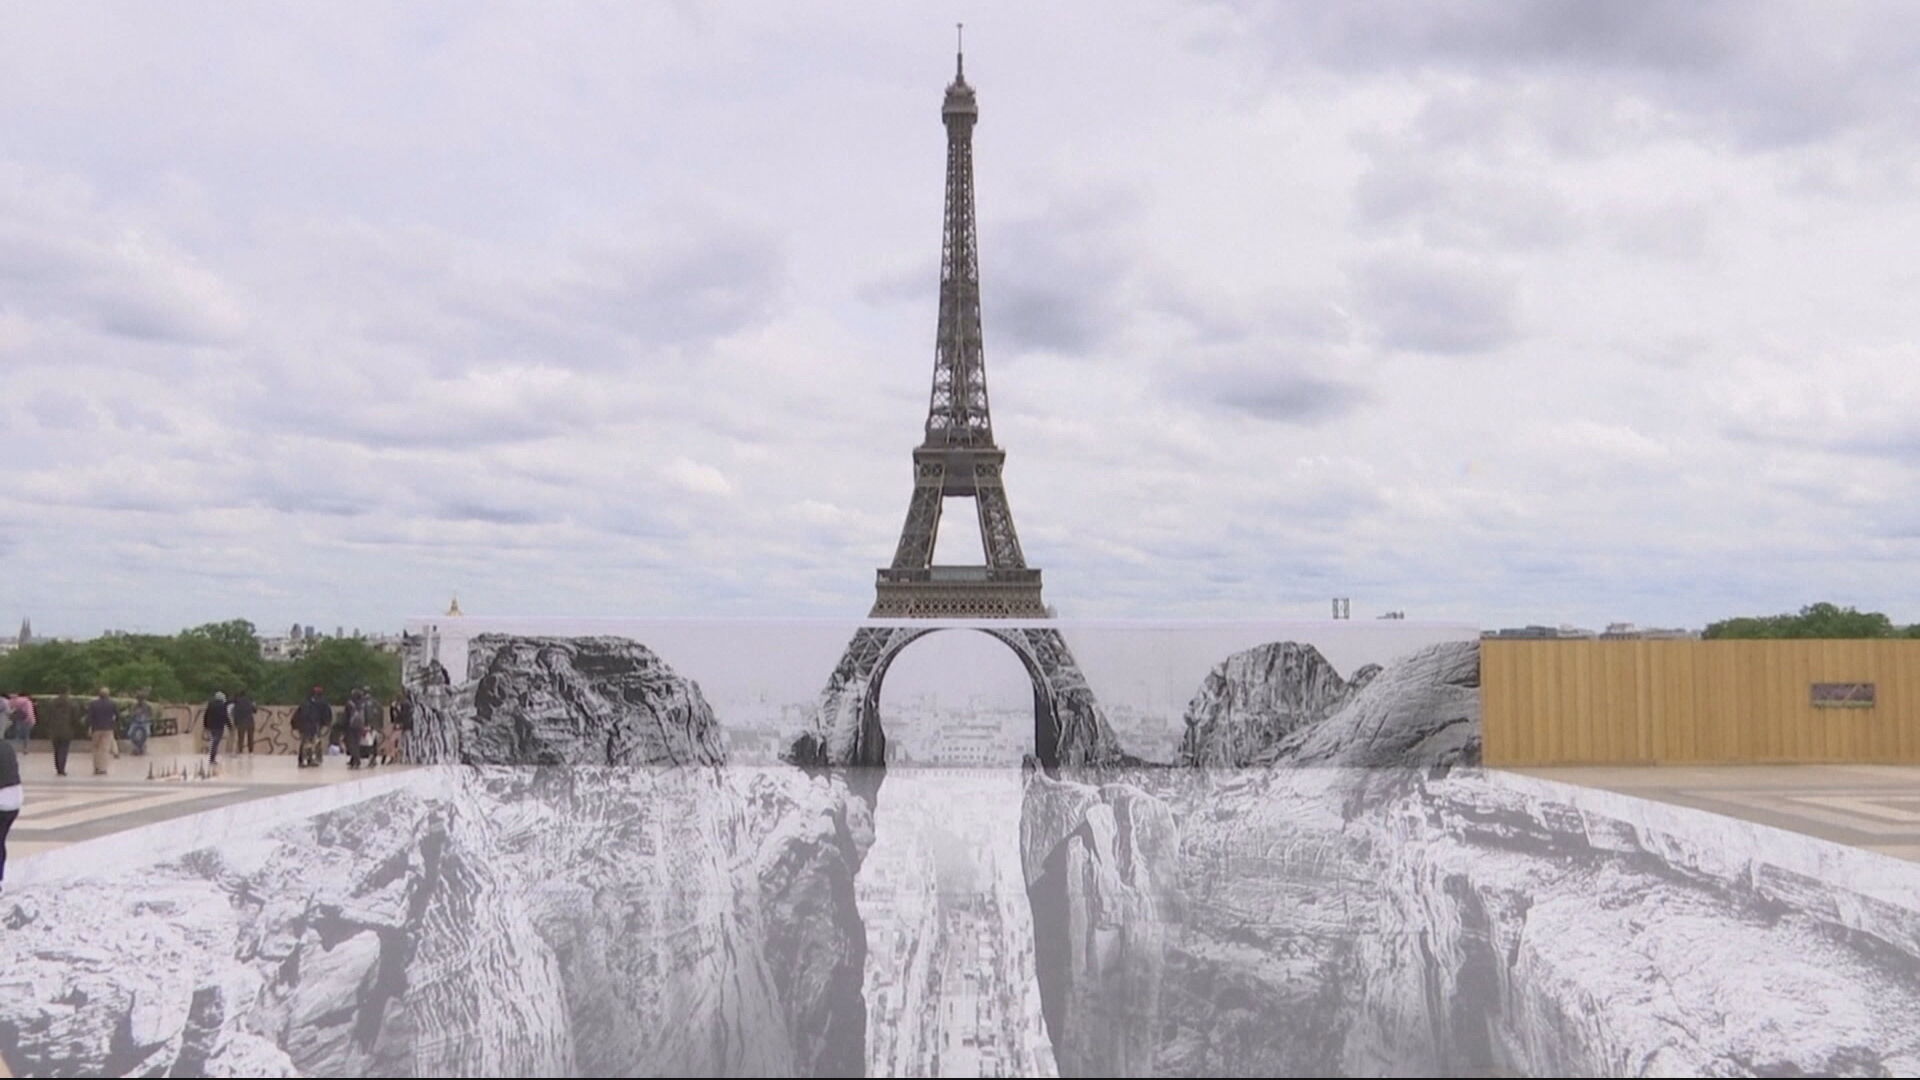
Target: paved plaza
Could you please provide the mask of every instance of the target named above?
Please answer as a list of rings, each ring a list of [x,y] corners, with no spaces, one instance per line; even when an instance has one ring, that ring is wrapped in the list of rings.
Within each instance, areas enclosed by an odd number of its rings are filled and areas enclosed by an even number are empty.
[[[1920,862],[1920,766],[1861,764],[1795,764],[1785,765],[1657,766],[1633,767],[1592,766],[1513,769],[1517,773],[1711,811],[1901,858]]]
[[[90,744],[74,743],[66,778],[56,775],[50,746],[36,740],[30,753],[20,759],[27,802],[9,838],[9,858],[23,859],[61,846],[228,805],[267,798],[325,784],[341,783],[370,775],[367,770],[349,770],[344,757],[330,757],[320,769],[298,769],[292,755],[236,755],[222,762],[218,775],[199,777],[206,763],[204,754],[190,753],[183,737],[153,739],[145,756],[135,757],[124,746],[106,776],[93,776]],[[150,767],[157,775],[173,771],[175,777],[148,779]],[[371,770],[373,776],[403,766],[384,766]]]

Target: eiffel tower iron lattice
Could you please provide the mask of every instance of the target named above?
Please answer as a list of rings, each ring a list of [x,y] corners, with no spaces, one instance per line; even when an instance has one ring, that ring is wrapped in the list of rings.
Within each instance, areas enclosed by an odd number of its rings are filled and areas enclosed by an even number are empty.
[[[957,56],[955,80],[947,87],[942,112],[948,145],[936,354],[930,401],[923,442],[913,452],[915,484],[892,565],[878,570],[873,617],[1045,617],[1040,570],[1026,566],[1002,478],[1005,453],[994,441],[985,376],[971,138],[979,114],[974,91],[964,78],[963,57]],[[985,562],[984,566],[936,566],[933,561],[944,501],[956,497],[971,497],[975,503]]]
[[[980,324],[980,292],[974,211],[971,136],[978,114],[974,91],[965,81],[963,59],[957,56],[955,80],[947,87],[942,114],[948,137],[945,216],[935,371],[924,440],[914,451],[915,485],[893,564],[877,572],[877,598],[869,618],[964,620],[1011,648],[1032,681],[1034,709],[1033,757],[1046,769],[1120,762],[1126,758],[1059,628],[1027,622],[1051,617],[1041,599],[1041,572],[1025,564],[1001,477],[1005,453],[994,441],[986,388]],[[788,760],[807,765],[884,767],[888,754],[880,713],[880,687],[893,660],[913,642],[944,627],[905,623],[866,625],[856,631],[821,696],[809,730],[799,735],[787,753]],[[944,499],[959,496],[975,498],[986,563],[981,566],[938,566],[932,559]]]

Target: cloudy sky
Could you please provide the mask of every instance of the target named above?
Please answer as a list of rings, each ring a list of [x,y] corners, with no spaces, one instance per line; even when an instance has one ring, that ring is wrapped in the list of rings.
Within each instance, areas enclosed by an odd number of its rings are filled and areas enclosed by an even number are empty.
[[[445,607],[512,614],[858,615],[901,527],[931,371],[944,139],[938,116],[956,18],[968,19],[968,75],[981,97],[976,146],[989,384],[1021,539],[1063,616],[1319,616],[1341,594],[1355,613],[1480,621],[1685,624],[1833,599],[1920,621],[1920,8],[1888,4],[1106,5],[403,5],[8,4],[0,29],[0,626],[28,614],[42,633],[171,628],[224,617],[377,628]],[[969,562],[970,504],[956,502],[941,553]]]

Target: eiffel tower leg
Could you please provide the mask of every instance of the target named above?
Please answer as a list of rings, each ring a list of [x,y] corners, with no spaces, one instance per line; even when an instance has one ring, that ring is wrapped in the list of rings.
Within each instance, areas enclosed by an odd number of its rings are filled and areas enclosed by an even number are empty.
[[[1006,492],[1001,482],[998,465],[983,462],[976,466],[975,485],[976,501],[984,553],[988,566],[998,568],[1024,568],[1026,564],[1017,536]]]
[[[911,642],[932,630],[906,627],[862,627],[855,632],[820,697],[810,728],[795,739],[784,757],[797,765],[821,767],[885,766],[886,741],[878,712],[878,682],[894,657]]]
[[[1036,679],[1033,686],[1034,715],[1035,719],[1034,741],[1035,757],[1050,774],[1056,773],[1059,762],[1059,717],[1051,695],[1041,680]]]
[[[1049,771],[1061,766],[1074,767],[1118,764],[1127,758],[1062,635],[1051,628],[1022,628],[988,631],[1014,648],[1036,677],[1036,756]]]
[[[944,470],[938,462],[923,462],[917,468],[916,485],[911,497],[906,519],[892,565],[897,568],[928,566],[932,563],[942,506]]]

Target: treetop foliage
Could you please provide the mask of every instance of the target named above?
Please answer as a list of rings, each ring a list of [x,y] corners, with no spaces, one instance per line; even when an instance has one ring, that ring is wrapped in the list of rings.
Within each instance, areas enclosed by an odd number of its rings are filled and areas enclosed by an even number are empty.
[[[246,688],[260,704],[292,704],[304,699],[310,686],[323,686],[330,701],[343,700],[351,688],[366,684],[383,700],[399,691],[400,659],[355,638],[318,639],[305,655],[290,661],[272,661],[262,657],[253,624],[242,618],[195,627],[170,636],[114,633],[83,642],[50,641],[30,644],[0,658],[0,691],[53,695],[65,690],[89,698],[101,685],[126,698],[144,689],[155,702],[197,702],[223,690],[230,698]]]
[[[1853,608],[1823,602],[1802,607],[1798,613],[1730,618],[1709,624],[1702,635],[1708,639],[1867,638],[1920,637],[1920,624],[1902,628],[1896,627],[1885,613],[1859,611]]]

